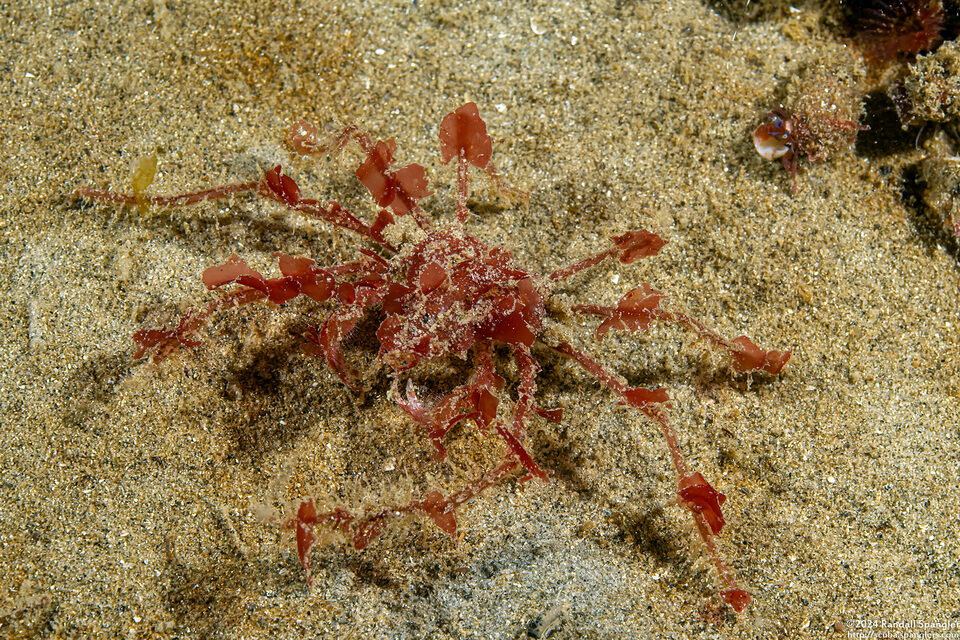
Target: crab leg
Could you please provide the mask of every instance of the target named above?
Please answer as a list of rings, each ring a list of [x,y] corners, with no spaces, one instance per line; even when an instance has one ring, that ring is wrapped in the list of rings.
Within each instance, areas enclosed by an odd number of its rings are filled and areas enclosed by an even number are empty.
[[[663,389],[654,390],[629,387],[585,353],[565,342],[550,347],[572,358],[588,372],[624,398],[626,404],[633,406],[660,426],[670,452],[679,479],[678,490],[678,504],[685,507],[690,511],[702,540],[716,567],[719,579],[724,588],[720,597],[738,612],[743,610],[751,600],[750,595],[739,587],[732,573],[723,561],[716,546],[715,537],[725,523],[720,508],[726,497],[714,489],[698,471],[690,475],[675,433],[668,420],[665,411],[660,405],[666,403],[668,399]]]
[[[396,250],[377,236],[370,227],[355,217],[335,202],[324,204],[312,199],[301,199],[299,187],[293,179],[283,173],[279,165],[265,172],[261,180],[239,182],[176,195],[164,196],[150,196],[134,193],[125,193],[80,186],[74,193],[78,197],[89,200],[131,205],[145,204],[175,207],[192,205],[208,200],[216,200],[243,193],[255,192],[262,197],[275,201],[304,216],[316,218],[366,237],[394,254]]]
[[[520,382],[518,388],[518,398],[514,409],[512,429],[508,429],[498,423],[494,426],[508,446],[512,454],[521,462],[528,472],[530,477],[535,477],[548,482],[548,474],[539,467],[523,446],[526,434],[526,421],[528,413],[536,406],[534,396],[536,389],[536,377],[539,367],[528,347],[522,344],[514,344],[513,348],[520,375]]]
[[[426,406],[417,398],[411,380],[407,382],[406,397],[401,396],[398,389],[398,379],[394,377],[393,388],[399,406],[428,431],[428,436],[435,448],[434,460],[441,460],[447,455],[442,440],[447,432],[461,420],[473,419],[482,432],[495,420],[499,402],[495,392],[503,388],[504,380],[496,374],[493,360],[488,349],[484,346],[478,346],[474,356],[476,369],[467,382],[459,386],[431,407]]]
[[[600,342],[611,329],[635,332],[646,331],[653,319],[680,325],[710,343],[727,351],[730,355],[733,367],[739,373],[761,371],[771,375],[778,374],[791,356],[791,351],[763,350],[745,336],[728,339],[711,329],[695,318],[683,312],[665,310],[660,305],[663,294],[644,283],[629,292],[621,299],[616,307],[596,305],[573,305],[572,312],[605,318],[595,331],[595,338]]]
[[[328,512],[318,512],[312,497],[301,501],[297,513],[285,520],[282,526],[295,530],[299,557],[307,579],[308,585],[312,585],[310,566],[310,555],[318,539],[315,531],[316,525],[325,525],[349,536],[357,550],[363,550],[384,530],[391,519],[400,515],[420,514],[428,517],[456,543],[457,524],[455,514],[456,508],[476,497],[487,488],[502,481],[520,465],[512,456],[493,469],[446,498],[438,491],[429,491],[422,500],[411,500],[408,504],[382,507],[369,514],[359,517],[340,507]]]
[[[141,194],[130,194],[87,187],[80,187],[74,192],[76,196],[89,200],[129,205],[148,204],[159,206],[187,206],[207,200],[222,199],[234,194],[256,191],[261,181],[246,181],[170,196],[145,196]]]
[[[574,359],[580,366],[623,398],[626,403],[636,408],[660,425],[672,457],[675,468],[680,477],[686,476],[688,469],[680,449],[677,437],[662,411],[657,405],[668,403],[669,399],[664,388],[650,389],[638,387],[629,387],[618,377],[608,372],[586,353],[575,348],[566,341],[551,348]]]
[[[209,316],[222,307],[238,307],[267,298],[264,292],[248,287],[241,287],[207,304],[200,311],[188,311],[174,328],[144,329],[134,332],[133,339],[138,346],[133,359],[138,359],[150,352],[153,362],[159,362],[181,348],[195,348],[202,342],[192,337],[205,323]]]
[[[344,360],[340,347],[342,341],[353,329],[360,318],[373,306],[381,302],[386,286],[371,288],[355,288],[355,300],[344,308],[329,315],[322,325],[319,331],[311,326],[306,337],[311,341],[302,347],[307,354],[323,357],[328,366],[335,372],[344,384],[355,391],[362,391],[358,381],[360,376],[356,369]]]
[[[503,387],[503,379],[495,373],[493,360],[489,351],[485,346],[478,347],[475,355],[476,371],[466,383],[460,386],[431,407],[424,406],[417,398],[409,381],[405,398],[399,395],[396,378],[393,387],[400,407],[417,422],[426,428],[432,443],[436,449],[434,459],[443,459],[447,453],[441,441],[452,426],[465,419],[473,419],[482,430],[492,423],[498,433],[508,446],[507,458],[518,461],[525,467],[531,477],[548,480],[548,475],[533,459],[523,445],[526,435],[526,422],[531,411],[536,411],[548,419],[559,420],[558,411],[538,411],[534,396],[536,389],[536,377],[539,366],[527,347],[518,343],[513,349],[520,374],[520,382],[512,419],[512,426],[508,427],[496,420],[498,402],[495,392]]]
[[[204,271],[203,280],[208,289],[217,289],[233,283],[240,285],[236,289],[209,303],[199,311],[188,312],[174,328],[148,329],[135,332],[133,338],[139,346],[134,358],[139,358],[151,351],[154,362],[159,362],[181,347],[192,348],[202,344],[193,336],[213,313],[222,307],[237,307],[263,300],[278,304],[282,304],[302,294],[322,303],[333,293],[334,281],[332,273],[316,266],[312,260],[278,253],[279,265],[283,276],[278,278],[266,278],[234,254],[223,264],[211,267]]]

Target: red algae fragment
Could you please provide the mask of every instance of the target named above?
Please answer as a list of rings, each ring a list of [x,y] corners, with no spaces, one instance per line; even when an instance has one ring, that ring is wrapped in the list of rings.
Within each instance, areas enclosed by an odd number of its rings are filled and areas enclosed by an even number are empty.
[[[320,146],[319,141],[319,130],[316,125],[304,120],[299,120],[291,129],[287,137],[287,144],[295,151],[301,155],[310,155],[318,150]]]
[[[446,116],[442,121],[440,127],[441,161],[445,164],[455,157],[463,158],[467,162],[481,169],[486,168],[492,154],[492,141],[487,132],[485,122],[481,119],[476,104],[472,103],[467,103]]]
[[[622,253],[618,259],[622,264],[630,264],[639,259],[657,255],[667,242],[656,234],[645,230],[638,230],[629,232],[612,238],[615,245]]]
[[[315,267],[314,261],[304,258],[297,258],[284,254],[276,254],[283,277],[277,278],[266,278],[252,268],[243,260],[233,253],[224,264],[208,268],[203,274],[203,282],[210,290],[234,283],[262,292],[271,303],[282,304],[302,294],[321,302],[330,297],[334,289],[334,278],[330,273]]]
[[[395,140],[391,140],[377,142],[365,161],[355,172],[356,176],[367,189],[379,206],[393,209],[394,214],[400,216],[409,212],[417,201],[431,194],[427,187],[424,167],[413,163],[394,172],[386,170],[393,162],[393,154],[396,148]]]
[[[737,372],[763,371],[771,375],[778,375],[792,354],[788,351],[765,351],[756,346],[747,336],[740,336],[731,341],[736,347],[731,350],[731,356],[734,368]]]
[[[202,278],[203,282],[210,290],[236,281],[243,276],[250,282],[262,282],[264,279],[260,273],[250,268],[245,261],[240,258],[236,254],[232,254],[224,264],[210,267],[204,271]]]
[[[678,489],[678,499],[680,503],[694,511],[703,515],[715,535],[719,534],[725,523],[721,510],[722,505],[726,499],[725,495],[716,491],[703,477],[701,473],[697,472],[681,479]]]
[[[298,553],[308,583],[311,583],[310,562],[310,553],[316,541],[316,536],[314,531],[314,527],[317,522],[317,514],[315,506],[312,500],[308,500],[301,503],[298,510],[296,521],[296,537]]]
[[[641,286],[632,290],[622,298],[615,309],[596,307],[597,313],[609,314],[608,318],[601,323],[596,330],[595,336],[598,341],[602,340],[608,331],[612,329],[629,331],[634,332],[647,330],[664,296],[644,282]],[[581,313],[589,313],[590,308],[582,304],[578,309]]]

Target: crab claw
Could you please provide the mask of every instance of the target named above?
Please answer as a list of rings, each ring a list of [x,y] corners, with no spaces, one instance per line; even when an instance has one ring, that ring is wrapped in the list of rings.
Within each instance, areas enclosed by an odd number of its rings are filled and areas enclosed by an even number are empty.
[[[785,111],[781,109],[777,109],[768,114],[769,122],[761,125],[755,130],[753,137],[755,148],[760,156],[767,160],[781,159],[792,151],[793,122]]]
[[[756,150],[760,156],[767,160],[773,160],[780,159],[790,151],[790,145],[781,135],[782,126],[778,128],[775,122],[760,125],[753,134],[753,140]]]

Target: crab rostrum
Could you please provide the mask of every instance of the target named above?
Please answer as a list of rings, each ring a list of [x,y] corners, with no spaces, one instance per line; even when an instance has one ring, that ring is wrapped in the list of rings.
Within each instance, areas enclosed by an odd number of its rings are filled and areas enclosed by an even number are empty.
[[[516,264],[507,248],[489,246],[467,233],[469,167],[484,170],[500,191],[507,190],[491,162],[492,142],[475,104],[468,103],[443,117],[439,134],[443,162],[457,161],[456,212],[451,222],[436,228],[418,203],[430,193],[423,167],[414,163],[394,170],[395,140],[377,141],[351,125],[330,144],[320,145],[317,128],[303,121],[293,127],[286,142],[300,155],[326,155],[354,141],[367,156],[355,173],[381,208],[372,224],[364,223],[337,203],[302,198],[298,185],[277,166],[256,182],[242,182],[174,196],[148,196],[82,188],[77,193],[87,199],[119,203],[176,206],[252,191],[299,214],[320,219],[363,236],[374,248],[359,248],[356,261],[321,268],[308,258],[278,254],[280,277],[267,278],[236,256],[203,272],[205,286],[223,291],[222,296],[168,328],[140,330],[134,334],[138,358],[149,353],[156,362],[184,347],[198,347],[197,333],[210,315],[219,309],[261,301],[280,305],[302,294],[320,303],[332,299],[334,307],[322,322],[306,331],[305,353],[321,357],[349,388],[360,391],[364,378],[345,358],[340,345],[364,316],[378,311],[383,318],[375,334],[379,343],[378,360],[390,368],[390,396],[426,432],[438,460],[446,455],[443,440],[449,430],[462,421],[472,421],[484,432],[495,431],[505,444],[505,457],[498,465],[449,496],[433,490],[409,503],[356,512],[343,508],[320,512],[311,498],[303,499],[284,525],[295,529],[299,558],[310,581],[310,554],[321,525],[344,533],[358,550],[367,547],[395,517],[424,515],[455,540],[457,508],[492,485],[522,470],[524,477],[547,481],[549,474],[527,451],[527,424],[536,415],[559,422],[563,410],[539,408],[535,395],[539,366],[530,349],[536,341],[568,357],[661,428],[678,476],[678,503],[689,510],[719,574],[722,598],[738,612],[751,600],[719,557],[714,538],[725,524],[721,509],[725,498],[698,473],[689,471],[666,413],[669,397],[664,389],[633,388],[574,345],[542,330],[549,312],[545,300],[559,284],[578,273],[611,258],[625,264],[657,254],[666,243],[659,235],[642,228],[615,236],[607,250],[543,276]],[[661,308],[662,295],[646,283],[628,292],[615,307],[576,304],[568,311],[603,318],[595,333],[599,341],[611,330],[644,331],[654,321],[676,322],[729,354],[734,371],[778,374],[791,352],[765,351],[743,336],[729,341],[683,312]],[[473,370],[465,382],[429,405],[419,398],[407,373],[426,361],[453,356],[469,360]],[[504,380],[497,372],[493,348],[505,344],[515,361],[518,374],[516,396],[504,412],[499,406],[507,397]],[[419,228],[415,244],[397,248],[383,235],[386,228],[408,214]]]

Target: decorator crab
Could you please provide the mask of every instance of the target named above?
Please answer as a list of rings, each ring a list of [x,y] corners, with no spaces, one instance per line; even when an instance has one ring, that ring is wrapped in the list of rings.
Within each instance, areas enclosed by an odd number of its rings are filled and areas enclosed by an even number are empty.
[[[767,112],[767,121],[758,126],[753,133],[753,143],[758,154],[766,160],[779,160],[784,168],[790,172],[793,180],[792,193],[797,192],[797,176],[800,160],[804,157],[811,162],[820,162],[853,147],[858,132],[870,128],[858,123],[863,111],[862,97],[853,79],[834,69],[818,67],[807,71],[797,80],[789,110],[782,105]]]
[[[265,277],[236,255],[202,273],[204,285],[222,294],[200,310],[188,313],[174,326],[136,331],[137,356],[161,360],[182,348],[199,346],[198,332],[213,312],[257,302],[281,304],[303,295],[333,308],[306,333],[305,353],[322,358],[348,387],[360,391],[364,380],[340,347],[362,318],[379,312],[377,360],[389,366],[392,398],[428,436],[438,460],[446,455],[443,441],[448,431],[462,421],[473,421],[483,432],[495,431],[504,443],[504,457],[499,464],[451,495],[433,491],[407,503],[357,512],[342,508],[320,512],[311,498],[303,499],[285,524],[295,529],[299,556],[309,580],[310,554],[320,526],[335,529],[349,538],[357,549],[365,548],[395,518],[404,514],[426,516],[453,539],[457,530],[455,510],[487,488],[521,470],[525,477],[547,481],[549,474],[527,451],[527,426],[536,415],[559,422],[562,410],[541,408],[536,398],[538,364],[530,349],[536,340],[570,359],[661,428],[678,477],[677,499],[690,513],[720,577],[722,599],[739,612],[751,601],[721,559],[714,540],[725,522],[720,508],[726,497],[688,467],[668,418],[669,399],[666,390],[632,387],[580,349],[544,330],[544,321],[554,313],[545,302],[555,288],[570,277],[609,259],[625,264],[658,254],[666,241],[643,228],[615,236],[604,251],[543,276],[515,263],[508,249],[486,245],[465,229],[471,213],[467,203],[470,167],[483,170],[503,189],[491,161],[492,143],[476,105],[468,102],[443,118],[439,131],[442,162],[457,162],[456,211],[449,223],[437,227],[419,205],[430,193],[423,166],[413,164],[394,169],[395,140],[375,141],[355,127],[348,127],[330,145],[320,145],[316,127],[301,121],[291,130],[287,143],[300,155],[322,155],[356,142],[366,156],[355,173],[380,208],[372,224],[364,222],[337,204],[302,197],[298,184],[277,166],[258,179],[172,196],[146,196],[141,192],[126,194],[83,187],[76,194],[91,201],[176,207],[251,191],[289,210],[352,231],[369,243],[352,262],[323,267],[308,258],[277,254],[280,276]],[[624,294],[616,306],[574,305],[569,311],[601,319],[595,335],[599,341],[609,330],[643,331],[654,321],[677,323],[729,354],[734,371],[778,374],[791,352],[765,351],[743,336],[729,341],[683,312],[662,308],[663,295],[645,283]],[[430,405],[419,399],[408,374],[424,362],[453,356],[472,361],[472,371],[467,380]],[[497,370],[493,349],[499,345],[510,351],[518,369],[515,398]],[[396,248],[387,229],[408,214],[416,224],[415,241]]]

